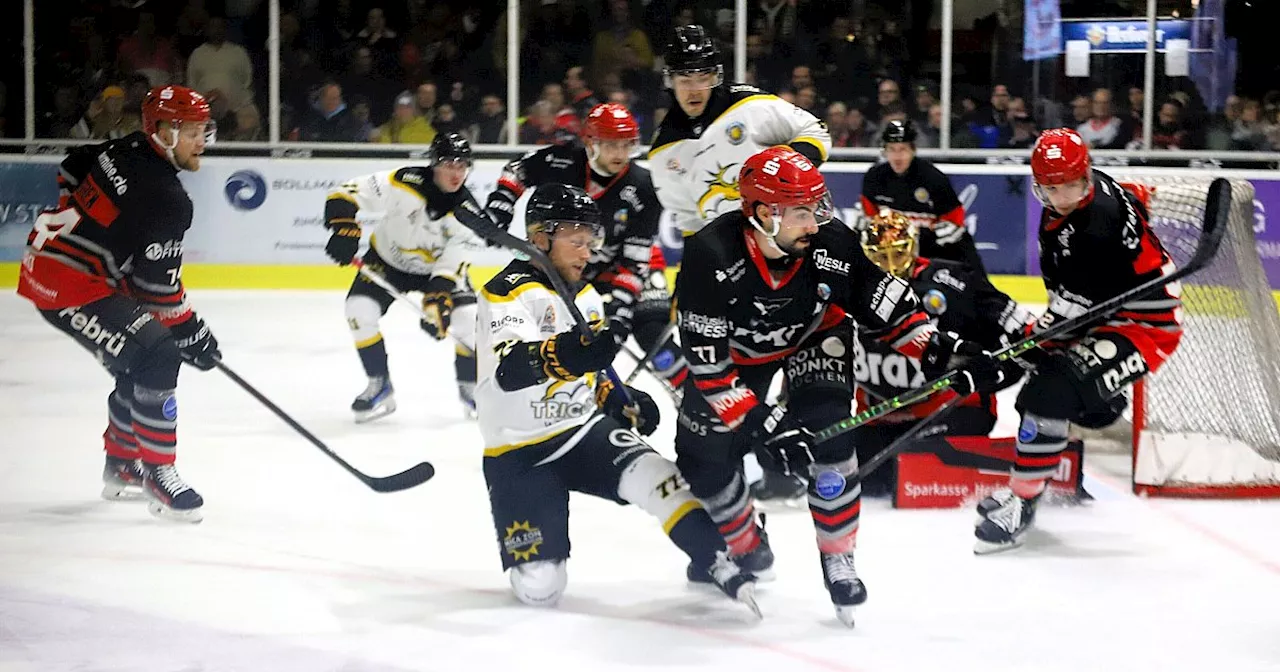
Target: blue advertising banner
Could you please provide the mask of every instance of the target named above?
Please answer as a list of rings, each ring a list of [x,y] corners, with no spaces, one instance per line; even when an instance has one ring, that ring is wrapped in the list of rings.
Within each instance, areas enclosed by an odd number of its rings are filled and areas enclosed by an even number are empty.
[[[1084,40],[1089,42],[1092,51],[1113,52],[1145,52],[1147,43],[1148,24],[1145,19],[1125,19],[1127,20],[1063,21],[1061,27],[1062,48],[1065,52],[1066,42]],[[1167,39],[1191,39],[1191,21],[1176,19],[1157,20],[1156,41],[1156,49],[1163,52]]]
[[[20,260],[28,235],[37,216],[45,209],[57,205],[57,195],[56,179],[58,163],[0,163],[0,262],[12,262]]]
[[[1023,59],[1029,61],[1053,57],[1060,53],[1062,44],[1060,7],[1059,0],[1026,0],[1024,8],[1024,48]]]

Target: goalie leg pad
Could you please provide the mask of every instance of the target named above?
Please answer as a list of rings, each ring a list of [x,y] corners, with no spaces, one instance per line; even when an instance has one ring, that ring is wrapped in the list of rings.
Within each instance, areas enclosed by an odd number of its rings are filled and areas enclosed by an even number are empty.
[[[537,607],[553,607],[558,604],[567,586],[567,561],[563,559],[556,560],[541,560],[523,563],[515,566],[509,572],[509,578],[514,595],[524,604]]]

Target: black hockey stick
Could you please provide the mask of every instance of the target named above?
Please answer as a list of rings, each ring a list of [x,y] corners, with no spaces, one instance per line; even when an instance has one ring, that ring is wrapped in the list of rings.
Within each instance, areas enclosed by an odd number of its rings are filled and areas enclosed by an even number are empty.
[[[642,358],[637,361],[636,368],[632,371],[624,382],[629,385],[636,379],[641,371],[649,368],[650,364],[673,334],[676,328],[675,322],[669,322],[664,328],[654,343],[644,354]]]
[[[860,465],[857,475],[860,480],[867,478],[870,474],[887,461],[905,450],[915,439],[921,433],[943,419],[955,409],[962,398],[957,396],[946,401],[927,416],[919,420],[909,429],[876,454],[864,464]]]
[[[1219,248],[1226,229],[1231,204],[1230,183],[1224,178],[1216,178],[1211,184],[1207,194],[1204,218],[1197,248],[1186,264],[1169,275],[1158,277],[1095,305],[1079,315],[1051,325],[1042,331],[1027,337],[994,353],[992,358],[1001,362],[1017,358],[1047,341],[1090,324],[1109,315],[1124,304],[1157,289],[1197,272],[1210,263]],[[814,436],[815,443],[826,441],[905,406],[920,402],[943,390],[950,388],[960,375],[959,371],[952,371],[917,388],[874,405],[859,413],[816,432]],[[899,452],[907,445],[903,443],[898,448]]]
[[[221,361],[216,361],[215,366],[239,386],[251,395],[317,448],[347,471],[376,492],[385,493],[400,491],[417,486],[431,479],[436,474],[433,465],[427,462],[420,463],[405,471],[385,477],[372,477],[356,469],[329,448],[319,439],[297,422],[270,400]]]

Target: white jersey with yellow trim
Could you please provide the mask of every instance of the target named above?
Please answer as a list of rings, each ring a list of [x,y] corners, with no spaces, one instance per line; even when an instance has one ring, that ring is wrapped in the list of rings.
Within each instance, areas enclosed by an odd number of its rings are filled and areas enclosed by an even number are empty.
[[[538,443],[584,424],[597,409],[595,398],[596,374],[589,374],[573,381],[552,379],[512,392],[503,391],[494,379],[501,359],[517,350],[516,343],[540,342],[576,328],[567,305],[546,282],[545,276],[528,262],[517,260],[510,263],[480,290],[477,328],[478,380],[475,397],[479,425],[488,457]],[[604,313],[603,301],[592,285],[586,284],[578,293],[574,303],[588,320],[603,319]]]
[[[471,229],[461,224],[453,214],[454,208],[469,200],[478,213],[479,205],[465,186],[453,193],[445,193],[436,186],[430,166],[414,166],[360,176],[345,182],[329,195],[329,201],[340,200],[353,204],[356,210],[351,216],[375,229],[369,243],[388,265],[403,272],[419,275],[440,275],[459,282],[470,258],[485,247],[483,240]]]
[[[741,208],[737,174],[747,158],[771,146],[790,145],[817,164],[825,162],[831,148],[830,133],[822,121],[810,113],[780,98],[746,85],[734,84],[714,88],[705,111],[698,118],[690,118],[675,103],[654,136],[649,156],[652,179],[662,206],[675,215],[677,226],[689,233],[696,232],[720,215]]]

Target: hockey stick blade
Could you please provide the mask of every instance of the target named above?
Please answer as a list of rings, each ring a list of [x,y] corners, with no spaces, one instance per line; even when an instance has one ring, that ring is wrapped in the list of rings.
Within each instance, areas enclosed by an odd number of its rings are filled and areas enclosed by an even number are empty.
[[[993,353],[992,357],[998,361],[1005,361],[1019,357],[1044,342],[1066,333],[1079,329],[1107,316],[1123,305],[1154,290],[1180,280],[1201,270],[1211,262],[1220,247],[1226,229],[1231,206],[1230,182],[1224,178],[1217,178],[1212,181],[1208,190],[1200,235],[1195,252],[1186,264],[1169,274],[1158,277],[1092,306],[1080,315],[1053,324],[1045,329]],[[951,371],[914,389],[879,403],[815,433],[815,444],[838,436],[901,408],[924,400],[939,392],[950,388],[960,372]]]
[[[252,396],[318,449],[344,469],[374,491],[381,493],[395,492],[417,486],[431,479],[435,473],[434,466],[426,462],[420,463],[405,471],[385,477],[374,477],[363,473],[351,465],[334,452],[325,444],[221,361],[216,361],[215,366],[235,383]]]

